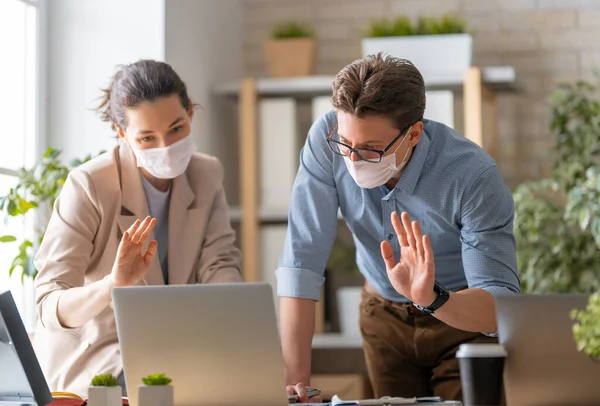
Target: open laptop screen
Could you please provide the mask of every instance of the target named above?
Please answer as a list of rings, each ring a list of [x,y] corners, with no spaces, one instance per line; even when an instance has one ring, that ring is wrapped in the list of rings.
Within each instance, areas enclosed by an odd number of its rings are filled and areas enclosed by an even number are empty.
[[[41,406],[51,403],[53,399],[20,316],[10,291],[0,292],[0,405],[13,404],[23,405],[34,404]]]

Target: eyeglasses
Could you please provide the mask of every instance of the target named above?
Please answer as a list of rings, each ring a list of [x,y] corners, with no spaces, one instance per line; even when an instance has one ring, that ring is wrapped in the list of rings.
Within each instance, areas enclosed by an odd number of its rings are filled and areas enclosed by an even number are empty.
[[[365,148],[354,148],[346,144],[340,142],[332,138],[337,126],[337,124],[327,138],[328,145],[334,153],[344,156],[350,156],[353,152],[362,160],[372,163],[379,163],[384,155],[400,138],[408,133],[412,125],[402,130],[398,136],[392,140],[390,144],[382,150],[369,149]]]

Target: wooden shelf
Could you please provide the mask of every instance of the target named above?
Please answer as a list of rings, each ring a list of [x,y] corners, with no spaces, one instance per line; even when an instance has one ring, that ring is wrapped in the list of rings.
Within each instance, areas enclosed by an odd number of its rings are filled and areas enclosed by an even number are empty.
[[[260,97],[277,96],[312,97],[332,94],[332,86],[335,76],[331,75],[320,75],[315,76],[292,78],[260,78],[255,80],[256,92]],[[511,66],[503,66],[499,67],[481,67],[482,83],[492,90],[501,91],[515,90],[515,69]],[[466,80],[466,76],[455,75],[434,76],[424,77],[428,89],[452,89],[460,91]],[[239,82],[229,82],[217,86],[212,90],[216,95],[227,96],[238,96],[240,84]]]
[[[265,207],[260,207],[258,213],[258,220],[265,223],[270,222],[287,223],[288,219],[288,209],[284,210],[280,208],[276,209]],[[229,210],[230,220],[233,222],[237,222],[241,221],[242,215],[242,211],[240,206],[230,206]],[[343,218],[341,211],[338,211],[338,219],[342,220]]]
[[[337,333],[326,333],[322,334],[314,334],[312,342],[312,349],[362,349],[363,342],[361,336],[355,336],[345,335]]]

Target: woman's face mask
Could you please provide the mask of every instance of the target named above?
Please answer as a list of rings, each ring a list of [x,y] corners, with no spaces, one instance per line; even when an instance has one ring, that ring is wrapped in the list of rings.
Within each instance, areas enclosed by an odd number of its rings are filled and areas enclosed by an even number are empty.
[[[396,166],[396,153],[400,146],[405,143],[412,128],[412,125],[403,136],[403,138],[395,149],[393,153],[387,155],[382,157],[380,162],[376,163],[364,161],[365,160],[352,161],[348,155],[343,158],[347,169],[357,185],[363,188],[373,188],[381,186],[387,183],[390,179],[401,171],[405,166],[407,162],[407,157],[410,150],[408,148],[401,162]]]
[[[154,177],[160,179],[173,179],[183,174],[187,167],[196,148],[190,134],[184,138],[166,147],[143,149],[132,148],[137,160],[137,166],[144,169]]]
[[[162,179],[172,179],[184,174],[195,150],[195,146],[191,134],[191,119],[193,111],[188,112],[183,108],[177,95],[167,96],[148,103],[144,103],[133,109],[127,111],[127,133],[124,137],[136,156],[137,166],[142,168],[155,178]]]

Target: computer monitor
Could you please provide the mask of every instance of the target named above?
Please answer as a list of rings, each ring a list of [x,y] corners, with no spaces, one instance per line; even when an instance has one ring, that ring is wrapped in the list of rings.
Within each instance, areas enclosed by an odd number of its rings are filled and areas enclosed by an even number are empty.
[[[33,405],[44,406],[54,401],[19,313],[10,291],[0,292],[0,405],[4,406],[11,405]]]

